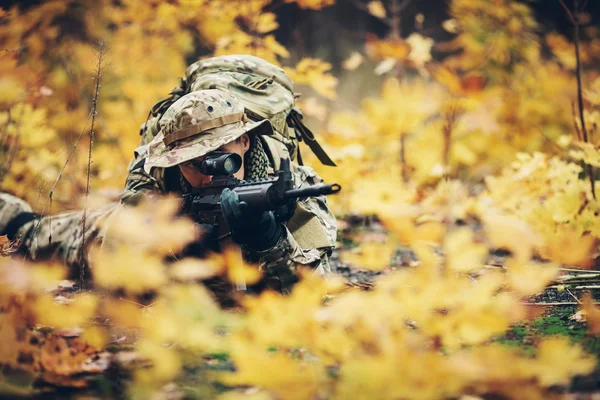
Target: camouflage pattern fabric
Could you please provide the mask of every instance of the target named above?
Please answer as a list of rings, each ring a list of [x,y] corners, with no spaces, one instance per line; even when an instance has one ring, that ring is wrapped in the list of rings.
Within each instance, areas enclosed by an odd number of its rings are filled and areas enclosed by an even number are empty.
[[[169,135],[193,127],[186,134],[193,132],[196,126],[203,127],[202,123],[237,114],[243,109],[232,95],[215,90],[190,93],[174,103],[168,113],[172,119],[164,124],[165,129],[150,143],[137,149],[139,160],[130,172],[121,198],[123,204],[137,204],[143,197],[165,194],[169,192],[181,192],[181,174],[176,165],[207,153],[247,132],[253,134],[273,132],[268,121],[252,122],[243,120],[221,124],[209,129],[200,129],[195,133],[167,145],[163,139]],[[336,220],[328,207],[325,195],[300,200],[292,218],[285,223],[286,232],[273,248],[260,252],[244,249],[245,258],[257,263],[279,290],[286,292],[295,280],[297,264],[311,265],[316,273],[324,274],[330,271],[329,258],[336,242]],[[35,231],[25,242],[22,249],[32,260],[43,256],[58,259],[68,264],[77,263],[81,254],[82,241],[85,236],[86,247],[95,239],[103,239],[103,234],[99,228],[98,222],[113,215],[120,205],[115,204],[102,209],[88,213],[85,235],[81,230],[82,212],[71,212],[30,222],[21,228],[20,233],[25,234],[35,225]],[[291,163],[296,187],[306,187],[322,182],[313,169]],[[251,157],[245,161],[254,160],[270,161],[266,155]],[[250,153],[262,151],[257,146],[258,141],[254,138]],[[10,208],[25,207],[14,197]],[[274,170],[271,164],[267,170],[274,177]],[[202,138],[210,138],[210,144],[204,143]],[[248,165],[248,171],[254,171],[253,165]],[[7,211],[5,215],[11,215],[14,211]]]
[[[241,130],[253,135],[262,133],[253,122],[238,122],[205,131],[175,143],[173,147],[167,148],[162,140],[175,132],[187,129],[195,124],[200,125],[216,117],[221,118],[239,112],[237,98],[220,95],[218,90],[194,91],[184,96],[175,102],[164,115],[171,119],[164,123],[160,133],[147,145],[137,148],[140,160],[130,172],[126,184],[126,189],[121,198],[124,203],[134,204],[147,195],[169,192],[168,187],[178,186],[180,174],[178,170],[169,177],[167,172],[169,168],[193,158],[190,149],[195,146],[198,157],[218,148],[213,145],[214,140],[222,145],[239,137]],[[279,277],[282,289],[286,287],[290,277],[295,275],[296,263],[313,266],[319,273],[325,273],[330,270],[328,258],[335,246],[336,234],[335,218],[329,209],[326,196],[316,196],[299,201],[296,211],[290,220],[286,222],[286,234],[274,248],[260,254],[245,248],[246,258],[258,262],[261,268],[273,277]],[[322,182],[313,169],[292,163],[292,170],[296,187],[306,187]],[[256,140],[251,140],[254,146],[249,153],[256,152]],[[275,172],[272,164],[269,169],[273,178]],[[254,170],[253,165],[246,165],[247,171]],[[203,138],[210,138],[209,144],[203,143]],[[235,105],[229,107],[226,101]],[[208,107],[212,107],[211,111],[207,113]],[[253,158],[245,159],[250,162]]]
[[[100,222],[110,217],[114,212],[121,207],[121,203],[114,203],[97,210],[89,210],[86,214],[86,228],[85,235],[83,235],[83,211],[74,211],[51,216],[44,216],[25,223],[16,233],[15,239],[19,241],[26,238],[20,247],[20,252],[32,260],[48,259],[57,261],[69,266],[78,265],[87,255],[87,250],[95,241],[105,236],[99,227]],[[21,212],[31,212],[31,207],[21,199],[6,193],[0,193],[0,233],[4,231],[12,219]],[[85,240],[85,249],[83,245]]]
[[[294,106],[294,87],[290,78],[285,74],[284,70],[257,57],[246,55],[231,55],[205,59],[193,64],[187,69],[186,74],[190,83],[190,92],[207,89],[218,89],[232,93],[244,107],[264,118],[269,119],[276,131],[284,134],[286,130],[286,118]]]
[[[294,214],[290,220],[285,223],[286,229],[286,236],[273,248],[261,253],[246,250],[245,256],[249,260],[257,262],[264,271],[268,271],[268,275],[281,283],[281,290],[285,292],[290,286],[296,271],[296,263],[313,266],[316,273],[323,274],[330,272],[329,258],[335,246],[337,231],[335,217],[328,206],[326,196],[317,196],[300,200]],[[129,204],[135,204],[145,197],[163,193],[167,193],[168,177],[164,168],[152,168],[149,173],[144,170],[143,165],[139,165],[130,172],[126,189],[122,195],[122,202]],[[324,182],[312,168],[291,163],[295,186],[302,188]],[[271,167],[269,177],[276,177]]]
[[[5,232],[11,221],[16,217],[22,213],[32,212],[31,206],[24,201],[18,198],[7,193],[0,193],[0,233]]]
[[[156,116],[143,124],[140,133],[142,135],[140,147],[149,144],[158,134],[164,124],[172,119],[170,106],[181,97],[193,91],[212,89],[216,89],[234,94],[245,108],[250,119],[256,120],[269,119],[275,131],[273,136],[281,145],[286,147],[293,161],[297,152],[297,142],[294,130],[286,124],[286,119],[294,105],[294,85],[283,69],[255,56],[240,54],[208,58],[197,61],[187,68],[185,78],[181,78],[179,86],[173,89],[169,97],[158,102],[152,109],[152,114]],[[129,171],[143,156],[136,151],[134,157],[129,166]]]
[[[244,116],[244,108],[231,94],[214,89],[194,92],[188,94],[176,101],[169,109],[170,118],[163,126],[160,132],[148,145],[148,156],[144,167],[147,173],[152,167],[168,168],[207,154],[249,132],[257,131],[261,134],[272,134],[272,128],[268,120],[264,120],[256,122],[247,120]],[[178,141],[172,137],[182,137]]]

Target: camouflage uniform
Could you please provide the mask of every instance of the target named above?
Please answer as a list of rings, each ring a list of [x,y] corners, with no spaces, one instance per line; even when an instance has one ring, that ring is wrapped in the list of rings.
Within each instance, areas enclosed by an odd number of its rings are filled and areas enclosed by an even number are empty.
[[[255,179],[274,177],[274,168],[264,149],[262,137],[274,133],[269,120],[243,122],[243,108],[233,97],[219,90],[206,90],[191,93],[178,100],[172,105],[160,132],[151,142],[137,149],[139,160],[130,171],[125,192],[121,195],[125,203],[135,203],[139,198],[152,193],[184,193],[190,189],[183,178],[177,165],[213,151],[247,132],[252,135],[251,147],[245,157],[246,178],[250,175]],[[244,249],[247,258],[258,263],[269,274],[276,275],[283,283],[292,279],[296,263],[314,266],[321,274],[330,271],[328,258],[335,245],[336,229],[335,218],[328,207],[325,196],[316,196],[299,201],[293,216],[285,224],[285,233],[274,247],[262,252]],[[296,187],[302,188],[322,182],[313,169],[291,163]],[[193,127],[202,125],[204,121],[216,121],[232,115],[239,115],[239,120],[197,134]],[[169,138],[180,132],[191,135],[178,141],[174,148],[170,150]]]
[[[77,211],[62,213],[57,215],[40,217],[32,213],[31,207],[21,199],[6,193],[0,193],[0,235],[8,235],[10,240],[19,240],[25,238],[18,251],[31,260],[50,259],[72,266],[78,265],[82,258],[86,256],[88,247],[98,238],[103,238],[104,236],[99,227],[101,222],[111,216],[114,211],[122,206],[118,203],[114,203],[100,209],[87,211],[86,216],[85,238],[83,234],[83,211]],[[14,224],[15,218],[28,217],[26,222],[14,228],[10,226]],[[85,249],[82,248],[85,241]]]
[[[281,69],[255,57],[247,56],[226,56],[204,60],[189,67],[180,88],[173,90],[170,101],[158,103],[154,111],[169,106],[143,126],[141,145],[136,149],[122,197],[122,204],[134,204],[149,194],[184,193],[190,188],[176,165],[211,151],[247,132],[252,134],[251,149],[245,157],[246,178],[267,178],[279,168],[279,157],[295,158],[294,130],[286,124],[286,117],[293,105],[292,83]],[[261,252],[245,249],[245,255],[249,260],[258,262],[267,274],[280,280],[283,291],[293,279],[296,263],[313,266],[318,273],[326,273],[330,270],[328,258],[335,245],[336,231],[335,218],[329,209],[324,195],[300,200],[293,216],[285,224],[285,233],[274,247]],[[30,258],[53,257],[71,265],[80,259],[83,236],[81,230],[82,212],[73,212],[28,222],[19,229],[15,236],[36,230],[21,247]],[[208,134],[186,138],[177,143],[179,150],[174,153],[165,142],[165,132],[173,132],[186,125],[194,125],[194,120],[214,119],[226,115],[232,106],[236,114],[242,114],[242,119],[211,129],[231,132],[235,130],[237,136]],[[103,236],[98,227],[98,223],[111,215],[118,205],[112,205],[103,209],[88,213],[85,241],[88,246],[94,238]],[[296,187],[304,187],[323,182],[311,168],[291,163]],[[193,98],[180,110],[181,103],[176,100],[188,91],[200,90],[205,88],[221,89],[221,93],[235,93],[235,98],[227,98],[213,90],[209,97]],[[0,197],[0,211],[3,203],[11,203],[13,208],[26,208],[14,197]],[[246,107],[246,115],[243,107],[233,104],[238,101]],[[0,213],[0,233],[4,230]],[[248,113],[255,122],[246,121]],[[214,109],[208,112],[209,104]]]

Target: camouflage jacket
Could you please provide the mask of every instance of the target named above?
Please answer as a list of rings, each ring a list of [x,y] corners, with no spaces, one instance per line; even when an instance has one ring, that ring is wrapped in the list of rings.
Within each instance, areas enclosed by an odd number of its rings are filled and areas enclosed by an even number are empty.
[[[292,218],[285,223],[285,233],[275,246],[262,252],[257,252],[247,248],[243,249],[247,260],[258,263],[260,268],[270,277],[280,281],[282,289],[288,287],[288,282],[293,281],[295,276],[296,264],[308,265],[314,268],[316,273],[325,274],[330,271],[329,258],[335,246],[337,230],[335,217],[329,208],[325,196],[316,196],[300,200]],[[132,166],[127,177],[125,191],[120,195],[123,203],[133,205],[137,203],[145,196],[157,194],[181,193],[181,177],[178,167],[166,168],[153,168],[148,171],[144,166],[147,153],[147,145],[142,145],[136,151],[136,161]],[[296,187],[305,187],[324,182],[311,167],[300,166],[292,162],[291,165]],[[274,178],[274,169],[270,166],[268,174]]]

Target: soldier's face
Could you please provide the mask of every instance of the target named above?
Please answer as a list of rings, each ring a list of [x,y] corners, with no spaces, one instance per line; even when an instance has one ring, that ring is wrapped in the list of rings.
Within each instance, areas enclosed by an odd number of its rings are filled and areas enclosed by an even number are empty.
[[[237,153],[242,159],[242,166],[233,176],[239,179],[243,179],[244,175],[244,154],[249,150],[250,140],[247,134],[243,134],[239,139],[221,146],[217,151],[229,153]],[[186,162],[188,163],[179,164],[179,167],[185,179],[194,187],[199,187],[208,184],[212,180],[212,176],[208,176],[201,173],[198,169],[193,166],[191,162]],[[191,161],[201,161],[205,158],[203,156]]]

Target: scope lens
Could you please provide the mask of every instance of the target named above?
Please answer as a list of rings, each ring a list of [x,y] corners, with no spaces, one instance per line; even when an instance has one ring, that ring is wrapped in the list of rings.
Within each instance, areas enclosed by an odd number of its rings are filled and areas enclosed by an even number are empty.
[[[225,171],[228,173],[232,173],[235,168],[235,164],[231,157],[228,157],[224,162],[223,166]]]

